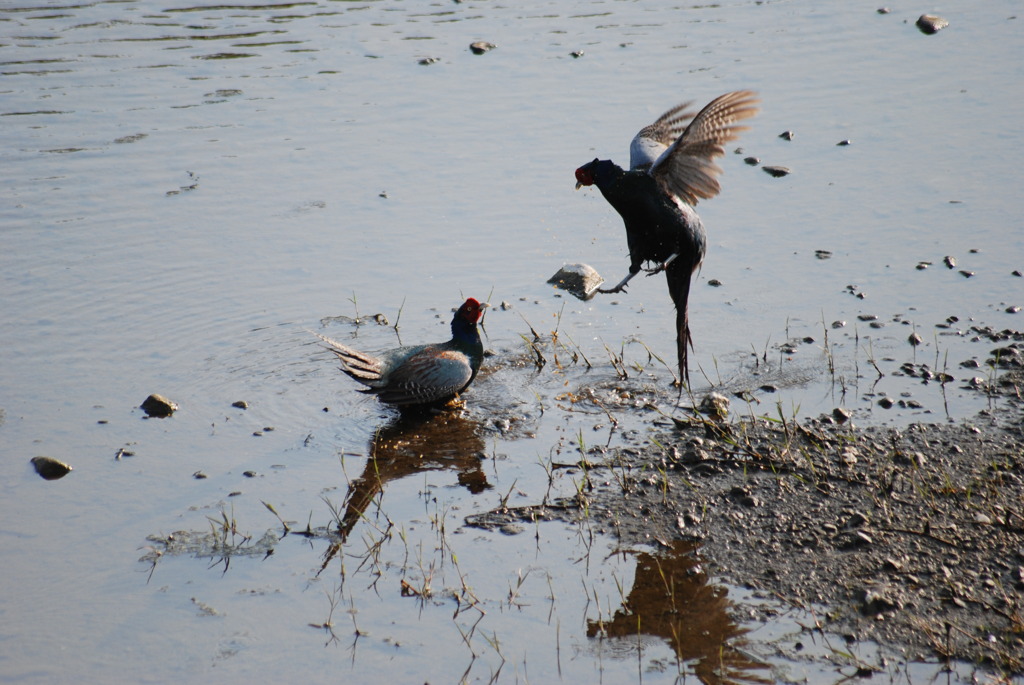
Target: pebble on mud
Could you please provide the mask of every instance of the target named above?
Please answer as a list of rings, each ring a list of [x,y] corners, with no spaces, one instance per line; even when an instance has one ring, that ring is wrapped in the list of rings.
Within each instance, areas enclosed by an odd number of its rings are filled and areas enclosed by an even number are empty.
[[[844,423],[852,417],[852,412],[844,408],[840,407],[833,408],[832,416],[840,424]]]
[[[949,21],[942,17],[937,15],[923,14],[917,20],[916,25],[921,32],[928,35],[932,35],[949,26]]]
[[[862,610],[864,614],[871,616],[877,616],[881,614],[894,611],[902,608],[900,602],[889,597],[890,589],[883,587],[879,588],[864,589],[863,594],[863,599]]]
[[[152,394],[139,406],[150,417],[165,418],[170,416],[178,409],[178,405],[160,394]]]
[[[481,55],[497,47],[493,44],[485,41],[478,41],[470,44],[469,48],[475,55]]]
[[[248,402],[241,400],[233,402],[231,406],[236,408],[243,409],[248,409]]]
[[[45,480],[55,480],[63,477],[73,470],[71,466],[47,456],[36,456],[30,460],[38,474]]]
[[[565,290],[574,296],[582,300],[587,300],[593,297],[604,280],[593,267],[586,264],[565,264],[546,282],[560,289]]]
[[[699,411],[715,419],[724,419],[728,417],[729,412],[730,400],[725,396],[719,393],[711,392],[702,399],[699,407]]]
[[[774,177],[783,177],[788,175],[792,172],[788,167],[782,166],[770,165],[768,166],[763,166],[762,170]]]

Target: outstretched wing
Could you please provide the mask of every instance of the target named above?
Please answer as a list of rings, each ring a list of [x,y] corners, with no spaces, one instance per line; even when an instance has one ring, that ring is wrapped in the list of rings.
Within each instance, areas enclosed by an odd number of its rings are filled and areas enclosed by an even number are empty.
[[[686,102],[675,106],[664,113],[653,123],[640,130],[632,140],[630,146],[630,170],[647,170],[683,132],[693,117],[693,112],[688,110],[692,103]]]
[[[735,91],[718,97],[701,110],[678,139],[655,161],[649,172],[667,192],[680,198],[692,206],[697,204],[698,200],[712,198],[720,192],[720,186],[717,177],[723,171],[712,160],[724,154],[724,145],[737,139],[740,132],[749,128],[736,123],[754,116],[758,111],[759,100],[753,91]]]

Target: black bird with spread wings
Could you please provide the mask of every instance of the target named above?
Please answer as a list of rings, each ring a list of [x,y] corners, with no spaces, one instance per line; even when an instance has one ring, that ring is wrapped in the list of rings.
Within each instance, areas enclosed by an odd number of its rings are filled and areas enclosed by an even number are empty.
[[[686,103],[673,107],[635,136],[630,147],[630,170],[626,171],[611,161],[595,159],[576,170],[577,187],[596,185],[604,197],[621,216],[625,225],[630,258],[629,274],[614,287],[599,291],[605,293],[621,292],[647,261],[656,264],[647,270],[649,276],[665,270],[670,293],[677,311],[677,356],[681,376],[688,383],[687,349],[693,346],[688,321],[687,305],[692,275],[702,263],[706,249],[706,231],[694,208],[699,199],[709,199],[718,194],[720,187],[717,177],[723,171],[713,161],[724,154],[724,145],[736,139],[746,127],[737,123],[757,114],[757,94],[751,91],[735,91],[716,98],[694,116]]]

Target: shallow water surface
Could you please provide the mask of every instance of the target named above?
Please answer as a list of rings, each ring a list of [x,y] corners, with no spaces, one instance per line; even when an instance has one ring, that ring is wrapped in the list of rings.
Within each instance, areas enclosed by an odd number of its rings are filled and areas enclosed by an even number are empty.
[[[709,252],[691,297],[694,397],[713,387],[732,393],[737,413],[813,417],[844,405],[863,423],[964,420],[995,404],[965,382],[998,373],[984,366],[991,349],[970,327],[1020,328],[1024,242],[1013,202],[1018,192],[1024,62],[1013,0],[963,2],[942,11],[952,25],[934,36],[920,34],[904,7],[882,16],[868,3],[737,2],[673,6],[612,0],[584,4],[312,1],[191,7],[135,1],[36,4],[0,9],[0,316],[0,431],[4,453],[0,673],[14,682],[323,680],[350,677],[363,682],[670,682],[689,676],[715,683],[722,653],[735,680],[801,677],[838,680],[851,669],[792,662],[764,648],[799,627],[748,625],[734,618],[747,598],[704,573],[692,549],[617,550],[606,524],[546,522],[505,531],[468,527],[464,519],[496,507],[553,502],[584,487],[587,474],[570,467],[585,444],[619,445],[651,430],[656,415],[575,406],[580,392],[613,393],[620,373],[671,413],[673,315],[662,278],[636,278],[627,293],[580,302],[544,283],[565,262],[588,262],[615,283],[628,267],[622,223],[596,190],[573,192],[573,169],[596,156],[624,162],[631,135],[674,103],[747,88],[761,92],[762,111],[723,165],[723,193],[698,208],[709,231]],[[469,295],[493,303],[484,323],[490,357],[462,416],[411,430],[342,376],[308,330],[320,331],[368,350],[447,337],[450,310]],[[652,629],[632,624],[661,564],[694,583],[681,611],[720,617],[711,642],[669,637],[680,624],[651,617]],[[28,463],[37,453],[68,461],[75,470],[61,481],[41,481]],[[144,420],[137,404],[156,391],[182,405],[170,420]],[[543,370],[529,362],[531,329],[549,339]],[[749,154],[794,171],[778,179],[742,162]],[[923,367],[955,377],[947,384],[921,378]],[[467,49],[477,39],[498,45],[482,56]],[[379,312],[398,328],[371,322]]]

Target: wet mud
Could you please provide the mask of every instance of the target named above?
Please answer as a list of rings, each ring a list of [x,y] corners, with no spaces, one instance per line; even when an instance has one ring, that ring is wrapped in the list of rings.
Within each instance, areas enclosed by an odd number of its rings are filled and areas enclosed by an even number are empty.
[[[859,675],[886,671],[892,662],[968,661],[997,678],[1024,672],[1024,411],[1024,377],[1013,351],[989,362],[1002,370],[974,388],[1002,400],[1000,407],[957,422],[861,427],[845,409],[810,419],[783,415],[715,419],[694,411],[691,416],[669,415],[670,394],[652,385],[624,380],[610,388],[582,389],[575,395],[579,406],[596,406],[595,396],[621,398],[618,408],[601,405],[613,421],[616,410],[646,413],[652,429],[647,435],[635,431],[615,447],[580,445],[575,454],[564,453],[554,467],[569,470],[580,483],[576,496],[524,507],[499,509],[470,518],[468,524],[514,532],[526,522],[550,519],[591,522],[597,532],[616,535],[624,547],[649,544],[673,556],[681,543],[691,544],[692,563],[713,578],[751,590],[755,601],[736,606],[738,611],[767,622],[778,614],[780,601],[814,617],[804,629],[809,635],[838,635],[848,644],[878,644],[873,660],[851,659]],[[798,641],[770,648],[796,664],[803,645]],[[1021,334],[1003,330],[992,335],[1017,341]]]

